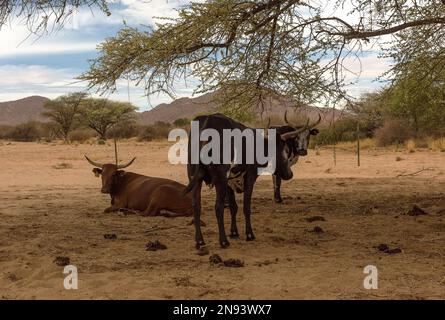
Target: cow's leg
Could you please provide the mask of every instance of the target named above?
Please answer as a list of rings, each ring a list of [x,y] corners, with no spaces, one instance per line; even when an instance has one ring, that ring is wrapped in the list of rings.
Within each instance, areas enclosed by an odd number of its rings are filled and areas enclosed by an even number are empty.
[[[274,199],[276,203],[282,203],[283,201],[280,190],[281,186],[281,178],[275,175],[273,175],[272,178],[273,178],[274,194]]]
[[[251,224],[251,202],[252,194],[255,182],[257,178],[256,169],[253,171],[248,171],[245,176],[244,191],[243,208],[243,212],[245,217],[246,237],[246,241],[251,241],[255,239]]]
[[[201,198],[202,180],[199,180],[195,186],[192,191],[192,205],[194,217],[193,220],[195,228],[195,234],[196,248],[199,249],[200,247],[205,245],[201,229],[201,222],[200,218],[201,212]]]
[[[227,183],[227,175],[223,170],[219,170],[215,172],[214,178],[215,177],[214,181],[216,193],[215,210],[218,225],[219,235],[219,239],[221,248],[227,248],[230,244],[227,238],[225,233],[224,220],[224,204],[228,188]]]
[[[109,207],[104,210],[104,213],[108,213],[115,212],[119,211],[120,208],[117,206],[113,205]]]
[[[230,238],[239,238],[239,236],[236,219],[238,208],[236,201],[235,194],[232,188],[228,187],[227,190],[227,195],[226,197],[230,211],[231,215],[231,229]]]
[[[152,199],[146,210],[143,211],[141,215],[144,216],[156,216],[160,214],[160,211],[158,206],[155,200],[156,199]]]

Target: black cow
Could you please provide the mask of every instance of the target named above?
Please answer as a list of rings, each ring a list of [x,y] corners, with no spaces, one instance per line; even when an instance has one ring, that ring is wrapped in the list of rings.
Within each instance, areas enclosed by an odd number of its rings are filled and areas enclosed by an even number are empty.
[[[297,126],[290,124],[287,118],[287,110],[284,117],[286,124],[289,126],[283,126],[279,127],[277,126],[271,127],[280,130],[297,130],[304,129],[294,138],[293,149],[293,155],[295,155],[292,161],[291,166],[297,163],[299,156],[306,156],[311,136],[319,134],[319,130],[313,128],[321,122],[321,117],[319,114],[319,119],[313,124],[309,126],[309,122],[304,126]],[[274,189],[274,199],[276,203],[282,203],[283,201],[281,194],[281,179],[278,175],[273,175],[272,177]]]
[[[252,164],[248,164],[245,157],[247,148],[244,138],[242,147],[243,158],[241,162],[235,165],[224,164],[222,159],[217,163],[203,164],[200,160],[199,164],[191,164],[191,146],[192,140],[189,136],[189,161],[187,167],[189,183],[184,192],[192,192],[192,203],[194,214],[195,238],[197,248],[205,245],[200,225],[201,203],[201,190],[203,181],[215,185],[216,193],[215,210],[219,232],[219,241],[222,248],[229,246],[224,227],[224,201],[227,195],[231,216],[231,238],[238,238],[239,235],[236,222],[237,206],[233,188],[228,186],[229,175],[242,175],[244,196],[243,208],[246,228],[246,240],[251,241],[255,239],[251,224],[251,199],[254,185],[258,175],[257,169],[265,166],[256,161]],[[274,156],[276,164],[274,174],[281,179],[288,180],[292,178],[293,174],[290,168],[292,160],[295,156],[294,151],[295,138],[307,128],[295,130],[291,126],[278,128],[276,136],[276,152]],[[246,129],[257,130],[249,128],[238,122],[221,114],[198,116],[193,120],[199,122],[199,130],[212,129],[217,131],[222,142],[223,129],[238,129],[242,131]],[[261,143],[265,144],[265,152],[267,155],[267,137],[261,137]],[[223,143],[220,148],[222,158],[223,152]],[[231,143],[232,155],[233,162],[233,143]],[[255,144],[258,136],[254,135]],[[200,151],[204,144],[200,144]]]

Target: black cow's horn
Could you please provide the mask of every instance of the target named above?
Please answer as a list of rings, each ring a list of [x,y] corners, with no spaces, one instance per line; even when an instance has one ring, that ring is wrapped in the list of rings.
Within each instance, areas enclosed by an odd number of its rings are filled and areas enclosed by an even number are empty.
[[[136,157],[134,158],[126,164],[121,165],[117,165],[117,169],[123,169],[129,166],[135,161]]]
[[[317,121],[313,124],[309,126],[309,129],[311,129],[318,125],[321,121],[321,116],[319,112],[318,116],[319,114],[319,118],[318,121]]]
[[[284,115],[284,119],[286,124],[290,125],[290,124],[287,118],[287,110],[286,110]]]
[[[93,161],[90,159],[85,155],[84,155],[87,161],[92,165],[99,168],[102,168],[103,165],[100,163]]]
[[[297,129],[297,130],[292,131],[287,133],[281,134],[281,138],[282,140],[286,140],[294,138],[298,136],[298,134],[299,134],[304,131],[307,130],[309,122],[309,118],[308,118],[305,126],[302,127]]]

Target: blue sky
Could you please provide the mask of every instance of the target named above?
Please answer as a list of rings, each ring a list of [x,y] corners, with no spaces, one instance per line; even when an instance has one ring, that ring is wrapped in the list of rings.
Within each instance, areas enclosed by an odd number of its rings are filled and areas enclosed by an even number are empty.
[[[85,89],[85,84],[75,82],[74,78],[88,68],[88,60],[96,56],[96,45],[100,43],[106,38],[114,35],[123,25],[123,21],[132,26],[149,25],[156,21],[155,17],[165,16],[173,18],[176,14],[175,9],[190,2],[186,0],[121,0],[111,7],[112,14],[109,18],[105,14],[84,9],[77,12],[63,30],[40,38],[30,37],[27,29],[15,21],[3,27],[0,31],[0,102],[18,99],[31,95],[41,95],[50,98],[54,98],[68,92],[77,91]],[[378,59],[376,53],[361,57],[362,73],[358,82],[349,88],[349,92],[356,96],[364,92],[373,90],[380,85],[373,80],[387,69],[388,63]],[[145,97],[143,89],[130,84],[130,101],[139,107],[141,111],[147,110],[163,102],[170,102],[171,98],[165,95]],[[127,86],[126,81],[121,81],[118,86],[118,91],[108,98],[128,101]],[[178,97],[191,96],[193,87],[178,83],[177,90]],[[352,69],[359,70],[359,62],[351,59],[350,64]]]

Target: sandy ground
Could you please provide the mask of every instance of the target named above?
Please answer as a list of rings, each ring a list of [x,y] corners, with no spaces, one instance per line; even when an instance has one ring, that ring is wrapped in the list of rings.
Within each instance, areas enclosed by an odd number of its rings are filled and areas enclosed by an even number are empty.
[[[203,219],[207,224],[203,229],[210,254],[218,254],[224,259],[242,259],[246,266],[238,268],[211,265],[208,256],[198,256],[194,248],[193,227],[188,225],[190,218],[141,217],[137,215],[109,214],[101,213],[109,204],[109,197],[100,193],[100,180],[94,177],[91,166],[82,158],[84,153],[96,160],[112,162],[113,150],[111,145],[74,145],[0,142],[0,297],[4,299],[30,298],[95,299],[133,298],[138,299],[316,299],[381,299],[436,299],[445,297],[445,153],[426,151],[408,153],[404,151],[367,149],[362,152],[362,166],[357,168],[354,152],[338,151],[337,166],[333,167],[332,150],[322,149],[317,156],[313,150],[294,167],[295,178],[281,187],[286,203],[279,205],[272,202],[272,183],[270,177],[261,177],[256,185],[253,200],[253,225],[257,241],[231,240],[230,249],[219,249],[216,224],[213,211],[214,191],[204,188]],[[127,142],[120,145],[120,155],[126,160],[134,156],[139,157],[129,171],[187,181],[184,166],[170,165],[167,161],[168,142],[139,143]],[[63,286],[63,268],[53,262],[57,256],[67,256],[79,272],[79,290],[65,290]],[[374,264],[378,270],[378,290],[363,289],[363,267]],[[152,252],[145,251],[145,243],[159,239],[168,250]],[[426,211],[427,215],[414,217],[404,214],[416,203]],[[380,244],[401,249],[402,253],[392,254],[380,252],[374,247]],[[326,221],[308,222],[304,218],[321,215]],[[428,169],[416,175],[396,177],[401,174],[413,173],[423,168]],[[243,214],[238,214],[240,231],[244,229]],[[106,240],[104,234],[117,234],[117,240]],[[315,226],[322,227],[323,233],[310,232]],[[59,168],[64,162],[69,168]]]

